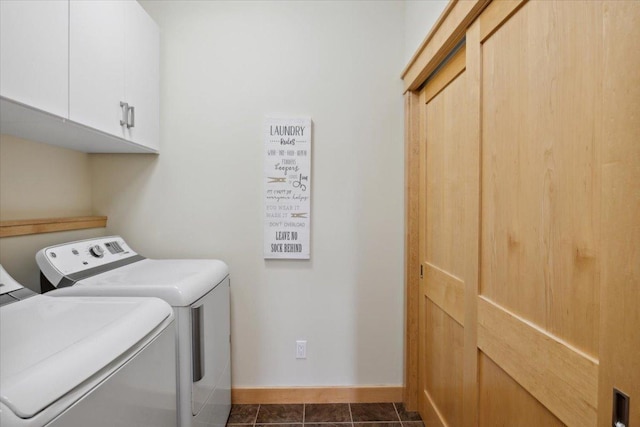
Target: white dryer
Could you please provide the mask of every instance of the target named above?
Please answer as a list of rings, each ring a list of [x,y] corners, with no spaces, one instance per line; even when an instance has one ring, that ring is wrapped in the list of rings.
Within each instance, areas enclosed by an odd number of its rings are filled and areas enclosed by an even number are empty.
[[[88,297],[56,298],[37,294],[17,284],[0,265],[0,426],[5,427],[107,427],[156,426],[173,427],[177,423],[174,316],[169,305],[157,298],[92,298]]]
[[[225,426],[231,408],[230,373],[230,284],[228,267],[224,262],[217,260],[159,260],[147,259],[138,254],[119,236],[72,242],[45,248],[37,253],[36,260],[41,270],[41,290],[55,296],[152,296],[162,298],[173,307],[176,317],[178,389],[178,413],[181,427],[202,427]]]

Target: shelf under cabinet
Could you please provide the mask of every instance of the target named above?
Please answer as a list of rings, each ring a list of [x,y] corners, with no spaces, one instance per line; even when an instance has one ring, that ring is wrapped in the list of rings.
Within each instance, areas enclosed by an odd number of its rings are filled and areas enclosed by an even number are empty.
[[[66,231],[106,227],[107,220],[107,216],[85,216],[81,217],[70,217],[58,218],[38,219],[16,220],[0,221],[0,238],[34,234],[38,234],[62,231]]]

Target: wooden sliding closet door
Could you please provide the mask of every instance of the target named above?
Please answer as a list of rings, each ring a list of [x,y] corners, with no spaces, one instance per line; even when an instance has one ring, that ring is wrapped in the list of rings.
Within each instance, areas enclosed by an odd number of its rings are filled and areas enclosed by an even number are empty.
[[[479,19],[481,61],[482,123],[482,168],[480,294],[478,301],[479,392],[479,425],[483,427],[502,425],[516,419],[519,426],[596,426],[600,306],[597,256],[600,252],[600,194],[601,96],[602,30],[601,3],[593,1],[531,1],[526,3],[501,25],[491,19],[491,10],[501,6],[494,1]]]
[[[640,427],[640,50],[640,1],[480,0],[472,3],[452,1],[444,19],[406,73],[411,131],[408,139],[420,142],[420,171],[418,243],[422,275],[419,288],[412,295],[418,302],[418,406],[427,427],[566,426],[584,427],[609,426],[620,420],[628,427]],[[612,419],[614,388],[629,396],[629,419]],[[438,67],[438,62],[463,35],[464,47]],[[419,109],[414,105],[419,93]]]
[[[605,257],[612,257],[613,242],[602,233],[615,229],[616,216],[606,208],[611,202],[603,199],[603,179],[607,170],[602,157],[609,157],[609,135],[603,133],[606,94],[603,93],[604,26],[611,11],[632,2],[569,1],[530,1],[523,4],[493,1],[472,28],[476,42],[467,49],[478,49],[481,74],[481,223],[480,284],[478,301],[479,395],[479,426],[491,427],[500,425],[539,426],[596,426],[599,412],[602,426],[611,425],[611,387],[600,391],[609,396],[598,401],[598,381],[602,370],[610,369],[601,364],[601,295],[607,295],[612,284],[601,280],[603,271],[608,271]],[[621,34],[616,42],[627,46],[629,55],[638,55],[637,42],[628,43]],[[603,206],[611,218],[602,218]],[[623,150],[631,152],[628,139]]]
[[[471,129],[473,100],[469,96],[469,82],[465,70],[465,47],[457,52],[427,84],[421,94],[425,136],[421,151],[421,182],[420,201],[421,211],[420,256],[422,271],[419,325],[419,409],[427,426],[443,424],[460,427],[469,413],[463,406],[464,395],[465,309],[466,288],[477,283],[477,204],[478,200],[477,141]]]

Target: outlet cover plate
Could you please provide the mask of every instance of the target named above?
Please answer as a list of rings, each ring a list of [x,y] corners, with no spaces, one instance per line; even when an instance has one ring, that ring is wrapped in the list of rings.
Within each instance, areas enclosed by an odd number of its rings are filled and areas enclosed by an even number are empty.
[[[296,359],[306,359],[307,341],[305,340],[297,340],[296,343]]]

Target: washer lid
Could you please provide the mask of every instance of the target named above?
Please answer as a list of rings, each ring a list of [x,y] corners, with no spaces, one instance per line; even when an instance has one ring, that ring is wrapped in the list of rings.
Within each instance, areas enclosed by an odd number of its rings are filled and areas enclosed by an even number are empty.
[[[24,287],[21,285],[12,278],[0,264],[0,295],[2,295],[13,291],[18,290]]]
[[[73,286],[58,289],[48,294],[58,296],[65,295],[152,296],[161,298],[173,306],[189,306],[202,297],[227,277],[228,273],[228,267],[223,261],[206,259],[196,260],[161,260],[145,259],[138,262],[114,269],[79,281]]]
[[[173,318],[171,307],[159,299],[145,298],[55,298],[39,295],[23,301],[8,305],[0,309],[0,401],[21,418],[30,418],[62,397],[72,389],[102,370],[157,328],[165,319]]]

